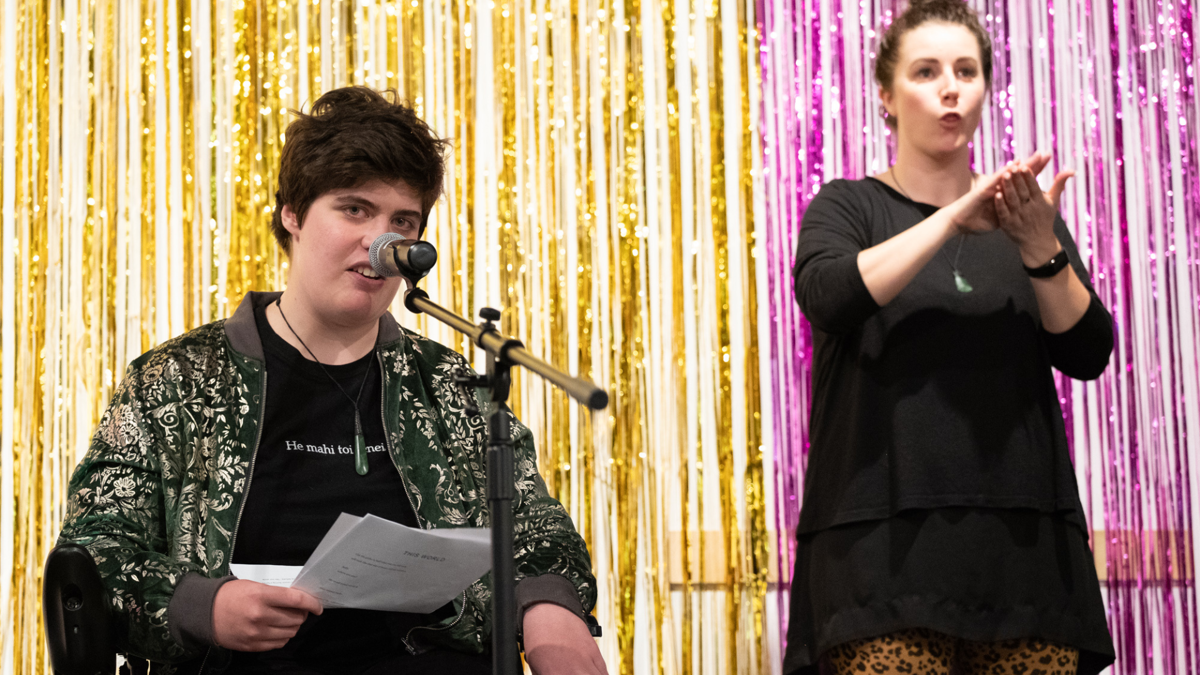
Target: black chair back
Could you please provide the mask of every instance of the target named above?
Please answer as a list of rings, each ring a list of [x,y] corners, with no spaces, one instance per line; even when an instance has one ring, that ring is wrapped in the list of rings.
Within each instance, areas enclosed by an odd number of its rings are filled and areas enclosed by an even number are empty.
[[[54,675],[95,675],[99,673],[109,674],[114,671],[116,652],[107,594],[93,559],[87,549],[77,544],[67,543],[56,546],[47,557],[43,579],[43,614],[51,667]]]

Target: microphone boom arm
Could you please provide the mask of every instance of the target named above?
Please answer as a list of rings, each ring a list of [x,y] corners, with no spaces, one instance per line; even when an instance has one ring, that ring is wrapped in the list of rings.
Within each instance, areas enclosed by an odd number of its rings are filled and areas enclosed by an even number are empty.
[[[425,291],[415,287],[406,293],[404,303],[407,310],[416,313],[425,313],[470,338],[472,342],[494,358],[503,359],[532,371],[547,380],[590,409],[603,410],[608,404],[608,393],[588,380],[565,373],[549,363],[527,351],[520,341],[505,337],[495,330],[474,324],[462,317],[432,302]]]

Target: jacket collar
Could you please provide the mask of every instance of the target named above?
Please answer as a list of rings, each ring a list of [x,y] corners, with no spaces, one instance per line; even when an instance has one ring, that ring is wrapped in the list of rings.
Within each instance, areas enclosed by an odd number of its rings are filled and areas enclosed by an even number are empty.
[[[255,309],[267,306],[281,296],[283,292],[259,292],[251,291],[246,294],[233,315],[225,323],[224,329],[230,344],[235,351],[258,360],[266,360],[255,318]],[[380,318],[380,324],[376,342],[377,346],[385,345],[400,339],[404,333],[390,312],[385,312]]]

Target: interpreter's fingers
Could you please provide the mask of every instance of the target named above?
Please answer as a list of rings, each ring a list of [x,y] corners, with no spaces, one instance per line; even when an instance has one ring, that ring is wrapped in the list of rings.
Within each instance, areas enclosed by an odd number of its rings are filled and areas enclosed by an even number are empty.
[[[991,174],[981,176],[974,187],[975,199],[979,200],[979,203],[985,203],[999,192],[1000,186],[1003,180],[1004,174],[1006,169],[1002,169]]]
[[[1028,184],[1026,181],[1026,176],[1032,176],[1032,172],[1027,167],[1021,166],[1013,174],[1013,186],[1019,200],[1022,203],[1029,201],[1032,196],[1028,188]]]
[[[1025,165],[1032,171],[1035,176],[1039,174],[1048,165],[1052,158],[1052,154],[1048,152],[1039,150],[1034,153],[1032,161],[1025,162]]]
[[[1036,161],[1027,164],[1035,177],[1040,174],[1050,163],[1053,156],[1051,152],[1047,151],[1038,151],[1036,154],[1038,157]]]
[[[1010,212],[1003,195],[998,193],[994,199],[994,203],[997,216],[998,219],[1001,224],[1005,224],[1010,216]]]
[[[1074,170],[1068,169],[1057,174],[1051,187],[1048,194],[1056,211],[1059,207],[1061,196],[1065,188],[1066,182],[1075,175]]]
[[[276,607],[288,607],[319,615],[323,612],[323,607],[319,600],[308,594],[296,589],[270,587],[272,591],[265,591],[263,597],[264,602]]]
[[[1029,195],[1031,200],[1041,199],[1043,193],[1040,186],[1037,182],[1036,175],[1030,171],[1026,171],[1022,176],[1025,186],[1025,190]]]
[[[1015,211],[1019,208],[1020,200],[1016,191],[1012,174],[1006,174],[1002,184],[1002,193],[1009,209]]]
[[[1030,156],[1023,160],[1016,163],[1018,165],[1027,167],[1036,175],[1044,168],[1049,159],[1049,154],[1042,151],[1035,151]]]

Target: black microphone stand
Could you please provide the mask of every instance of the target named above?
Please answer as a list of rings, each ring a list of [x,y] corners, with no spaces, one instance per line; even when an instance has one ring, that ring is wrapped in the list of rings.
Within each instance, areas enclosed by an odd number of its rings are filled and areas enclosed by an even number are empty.
[[[552,383],[591,409],[600,410],[607,406],[608,394],[589,381],[568,374],[528,352],[520,341],[501,335],[493,322],[500,319],[500,312],[492,308],[480,309],[481,324],[476,325],[430,301],[427,293],[415,286],[415,282],[405,296],[405,308],[414,313],[424,313],[467,336],[488,354],[486,375],[481,377],[461,376],[458,381],[467,386],[489,388],[495,409],[488,421],[488,497],[491,521],[493,588],[493,623],[492,628],[493,672],[498,675],[516,675],[520,663],[517,651],[517,640],[512,502],[515,491],[514,459],[510,427],[504,420],[511,380],[510,370],[514,365],[524,367]]]

